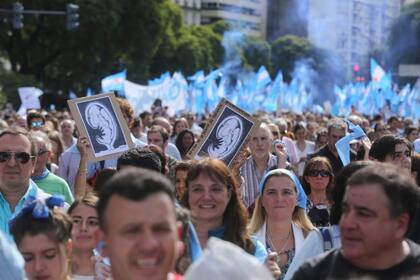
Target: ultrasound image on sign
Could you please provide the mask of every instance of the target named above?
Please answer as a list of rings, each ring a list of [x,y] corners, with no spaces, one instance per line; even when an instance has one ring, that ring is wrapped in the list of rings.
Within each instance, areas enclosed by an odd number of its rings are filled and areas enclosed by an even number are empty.
[[[204,141],[197,154],[199,157],[208,156],[213,158],[217,158],[223,161],[228,165],[231,163],[245,139],[246,139],[254,123],[253,121],[248,119],[244,116],[229,107],[225,107],[217,119],[213,128],[208,136]]]
[[[102,98],[91,101],[80,102],[76,105],[82,119],[91,143],[95,157],[99,157],[108,154],[127,150],[128,148],[124,135],[116,116],[109,98]]]

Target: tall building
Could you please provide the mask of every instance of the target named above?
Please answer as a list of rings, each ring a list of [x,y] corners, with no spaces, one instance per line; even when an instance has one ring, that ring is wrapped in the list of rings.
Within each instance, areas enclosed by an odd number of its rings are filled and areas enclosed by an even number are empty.
[[[201,24],[209,24],[215,21],[222,19],[230,23],[237,28],[244,31],[245,34],[266,38],[267,14],[267,0],[201,0]]]
[[[201,23],[201,0],[172,0],[179,6],[180,6],[183,12],[184,18],[185,23],[189,25],[200,25]]]
[[[329,0],[327,5],[325,5],[325,0],[309,0],[308,11],[308,37],[311,42],[318,47],[334,51],[341,56],[343,60],[346,64],[347,74],[349,78],[355,75],[365,75],[369,73],[369,54],[374,50],[378,48],[382,48],[386,45],[389,32],[390,25],[393,19],[399,15],[402,2],[401,0]],[[360,68],[360,73],[353,73],[353,66],[357,64]]]
[[[267,5],[268,6],[267,11],[267,40],[272,41],[281,36],[285,35],[290,34],[302,37],[307,37],[308,11],[308,6],[309,0],[268,0]]]

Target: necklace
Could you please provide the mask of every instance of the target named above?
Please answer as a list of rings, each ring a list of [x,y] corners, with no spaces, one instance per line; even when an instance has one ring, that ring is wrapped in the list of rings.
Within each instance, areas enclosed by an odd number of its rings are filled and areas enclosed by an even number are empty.
[[[289,232],[286,238],[279,240],[285,240],[280,250],[277,250],[274,245],[273,241],[272,241],[270,232],[269,231],[267,227],[267,235],[269,243],[269,245],[274,249],[275,253],[276,251],[279,255],[287,253],[284,250],[291,236],[292,229],[290,228]]]

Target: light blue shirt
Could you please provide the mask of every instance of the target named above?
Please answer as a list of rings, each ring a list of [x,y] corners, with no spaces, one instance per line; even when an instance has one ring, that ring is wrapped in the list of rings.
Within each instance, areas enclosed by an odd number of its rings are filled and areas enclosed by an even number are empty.
[[[12,238],[10,232],[8,222],[20,212],[25,204],[25,201],[31,196],[37,197],[42,195],[43,196],[49,196],[47,194],[37,187],[35,183],[31,180],[29,180],[29,186],[24,196],[20,199],[13,212],[12,211],[9,204],[4,197],[0,191],[0,230],[4,232],[8,237]]]
[[[15,280],[19,280],[26,279],[24,268],[24,260],[13,241],[9,240],[7,236],[0,230],[0,279]]]

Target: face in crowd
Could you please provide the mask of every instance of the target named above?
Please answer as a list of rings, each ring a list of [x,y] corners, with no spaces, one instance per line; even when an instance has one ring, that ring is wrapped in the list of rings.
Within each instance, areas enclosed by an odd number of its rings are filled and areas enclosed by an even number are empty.
[[[268,128],[263,126],[263,127],[258,128],[252,136],[250,141],[249,143],[249,147],[251,151],[251,154],[254,159],[264,159],[268,157],[270,153],[270,150],[273,139],[271,132]]]
[[[20,189],[26,189],[29,184],[29,179],[34,169],[36,159],[34,155],[32,155],[30,139],[24,135],[20,134],[16,135],[10,134],[5,134],[0,137],[0,187],[7,191],[12,191]]]
[[[104,252],[110,259],[113,279],[117,280],[124,279],[155,279],[160,280],[167,279],[167,274],[173,270],[176,258],[179,256],[182,249],[182,243],[179,239],[178,232],[180,228],[176,221],[175,210],[173,203],[167,194],[163,193],[156,193],[148,196],[143,200],[139,201],[135,201],[127,199],[119,195],[113,195],[110,199],[104,214],[104,225],[102,229],[105,245]]]

